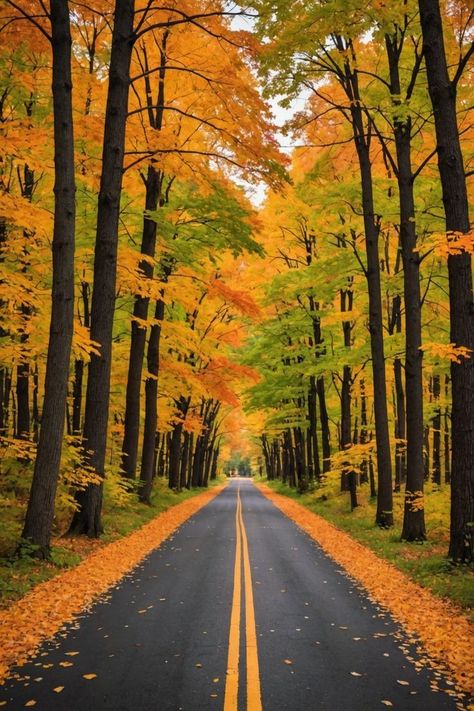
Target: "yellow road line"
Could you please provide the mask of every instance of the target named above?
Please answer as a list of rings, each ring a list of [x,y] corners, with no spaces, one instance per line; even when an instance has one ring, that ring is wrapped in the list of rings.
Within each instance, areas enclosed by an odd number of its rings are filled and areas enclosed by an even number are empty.
[[[230,626],[227,670],[224,701],[224,711],[236,711],[238,707],[239,662],[240,632],[241,602],[241,538],[239,520],[239,513],[240,497],[238,491],[238,496],[236,512],[236,548],[234,570],[234,584]]]
[[[254,605],[248,542],[242,514],[242,508],[239,485],[237,492],[236,521],[236,549],[234,571],[234,584],[229,637],[228,661],[224,701],[224,711],[237,711],[238,704],[240,640],[242,571],[242,551],[245,595],[245,613],[247,688],[247,711],[261,711],[262,708]]]
[[[245,598],[246,630],[246,659],[247,681],[247,711],[261,711],[262,707],[261,700],[260,680],[258,656],[255,615],[252,581],[250,563],[247,537],[242,514],[242,507],[240,504],[239,513],[243,546]]]

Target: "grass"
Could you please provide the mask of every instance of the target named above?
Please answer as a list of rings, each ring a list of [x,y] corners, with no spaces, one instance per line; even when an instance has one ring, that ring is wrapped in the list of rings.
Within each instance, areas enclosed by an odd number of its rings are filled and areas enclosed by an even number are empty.
[[[0,534],[0,607],[6,607],[12,602],[26,595],[34,586],[59,574],[63,569],[72,567],[80,563],[82,559],[95,550],[132,532],[171,507],[202,492],[204,489],[193,489],[176,492],[169,489],[166,480],[158,478],[155,482],[151,506],[139,503],[135,497],[129,496],[126,505],[120,506],[105,503],[103,517],[104,533],[100,540],[91,540],[85,537],[70,538],[60,534],[67,529],[67,518],[58,522],[58,529],[52,542],[51,559],[47,561],[39,561],[29,556],[17,557],[15,551],[20,537],[26,502],[13,497],[0,501],[0,515],[2,519]],[[210,487],[222,482],[210,482]]]
[[[426,497],[425,511],[428,540],[422,543],[408,543],[400,540],[403,511],[403,493],[394,493],[394,507],[395,525],[393,529],[383,530],[375,526],[375,501],[369,498],[366,486],[362,486],[358,492],[360,505],[351,513],[348,493],[340,493],[337,482],[331,482],[320,488],[302,495],[279,481],[265,481],[273,490],[296,500],[305,507],[329,521],[405,573],[412,579],[438,596],[450,600],[463,609],[467,615],[473,618],[474,596],[474,574],[470,567],[452,565],[447,558],[449,534],[449,491],[447,487],[437,488],[428,487],[429,491]]]

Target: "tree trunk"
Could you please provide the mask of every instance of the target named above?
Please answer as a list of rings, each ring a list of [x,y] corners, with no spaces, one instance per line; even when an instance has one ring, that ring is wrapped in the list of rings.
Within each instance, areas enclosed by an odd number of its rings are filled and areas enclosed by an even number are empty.
[[[414,192],[413,186],[414,180],[411,161],[411,139],[412,125],[410,115],[406,119],[395,114],[394,133],[398,171],[397,176],[399,192],[400,227],[400,239],[402,251],[404,286],[405,322],[406,433],[407,446],[406,457],[407,470],[402,538],[409,541],[426,539],[423,499],[424,478],[423,473],[423,400],[420,275],[420,258],[417,249]],[[397,33],[393,36],[386,36],[386,46],[390,72],[390,89],[395,109],[401,103],[401,88],[399,70],[401,47]]]
[[[130,64],[133,47],[134,0],[116,0],[105,120],[101,178],[99,194],[94,264],[94,275],[91,314],[91,339],[99,344],[100,355],[91,355],[87,385],[84,424],[84,460],[102,479],[104,475],[109,405],[113,321],[114,317],[119,217],[124,155],[125,136],[130,80]],[[70,531],[77,534],[86,534],[90,537],[99,537],[101,530],[102,484],[89,484],[85,490],[77,493],[76,500],[78,507],[71,524]]]
[[[440,384],[440,375],[434,375],[432,388],[434,401],[437,405],[433,419],[432,418],[433,436],[432,477],[433,484],[441,485],[441,409],[439,405],[439,400],[441,391]]]
[[[366,273],[369,299],[369,324],[374,392],[375,429],[377,453],[377,477],[378,481],[376,523],[383,528],[391,527],[393,523],[392,480],[390,445],[388,422],[384,345],[383,340],[383,319],[380,277],[380,265],[378,243],[380,226],[374,209],[372,175],[370,156],[364,129],[360,104],[356,104],[350,108],[353,117],[354,135],[360,169],[367,267]]]
[[[39,430],[40,425],[39,404],[38,400],[39,392],[39,378],[38,363],[35,357],[33,373],[32,403],[32,420],[33,440],[37,443],[39,439]]]
[[[71,40],[69,10],[68,3],[63,0],[51,0],[50,7],[51,14],[53,79],[52,84],[54,119],[55,182],[54,189],[55,200],[52,251],[53,266],[52,307],[45,379],[45,388],[40,433],[31,489],[22,536],[36,547],[38,555],[45,556],[49,554],[55,497],[58,479],[65,418],[70,353],[72,340],[74,311],[74,267],[75,199],[73,120],[72,113]]]
[[[171,437],[169,455],[169,488],[176,491],[179,487],[180,481],[180,468],[181,446],[182,422],[175,424]]]
[[[183,438],[183,446],[181,458],[180,473],[179,480],[180,478],[180,489],[185,488],[187,483],[187,477],[189,456],[190,442],[190,433],[185,431]]]
[[[323,473],[330,471],[331,465],[331,461],[330,457],[331,453],[330,444],[330,438],[329,419],[326,404],[324,378],[320,376],[317,380],[317,389],[321,426],[322,451],[323,461]]]
[[[456,114],[456,86],[449,78],[444,47],[442,23],[438,0],[419,0],[420,16],[429,92],[434,112],[439,172],[441,180],[447,231],[467,233],[470,228],[466,182]],[[474,426],[474,357],[460,359],[459,363],[451,362],[452,406],[451,524],[449,554],[454,561],[469,562],[474,561]],[[462,346],[474,351],[474,318],[471,258],[467,252],[448,256],[450,315],[450,341],[457,346]]]
[[[154,318],[156,322],[151,327],[148,346],[147,359],[147,367],[149,375],[145,382],[145,419],[142,449],[139,498],[143,503],[150,503],[151,487],[153,476],[154,446],[157,426],[158,412],[157,406],[158,392],[159,354],[161,331],[161,325],[164,315],[165,305],[163,299],[159,299],[156,303]],[[136,434],[138,438],[138,428]]]
[[[402,376],[402,362],[400,358],[395,358],[394,365],[395,399],[396,403],[395,414],[395,436],[397,441],[395,447],[395,480],[394,491],[400,491],[401,485],[406,481],[406,449],[404,440],[406,440],[406,422],[405,401]]]
[[[125,477],[134,478],[136,469],[139,437],[141,380],[147,330],[143,323],[148,317],[149,297],[135,296],[134,307],[131,328],[131,336],[129,362],[127,381],[124,432],[122,451],[122,470]],[[145,210],[156,211],[160,194],[161,174],[150,165],[147,173],[146,184]],[[145,215],[143,225],[141,253],[153,257],[155,254],[157,225],[155,220],[148,219]],[[153,266],[147,261],[141,261],[140,268],[144,274],[146,279],[153,279]]]
[[[29,439],[31,419],[30,412],[30,366],[28,357],[23,350],[23,360],[17,365],[16,380],[17,410],[17,419],[16,436],[21,439]],[[20,171],[18,173],[22,197],[31,202],[34,190],[34,172],[25,164],[22,179]],[[23,347],[28,343],[29,337],[27,326],[32,314],[32,309],[30,305],[21,304],[21,312],[25,328],[20,337],[20,341]],[[28,270],[28,263],[27,259],[28,251],[26,245],[24,251],[25,260],[23,263],[22,272],[26,274]],[[27,107],[27,115],[31,116],[31,109]],[[29,232],[25,231],[23,236],[28,237]]]
[[[75,437],[80,437],[82,430],[82,406],[85,364],[82,359],[77,359],[74,364],[73,398],[72,417],[72,432]],[[84,279],[81,283],[81,294],[83,305],[83,324],[85,328],[90,329],[89,286]]]

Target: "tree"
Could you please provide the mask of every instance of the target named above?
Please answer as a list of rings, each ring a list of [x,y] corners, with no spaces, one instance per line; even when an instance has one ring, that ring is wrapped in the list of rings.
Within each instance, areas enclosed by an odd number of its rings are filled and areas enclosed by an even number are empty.
[[[420,18],[423,35],[423,46],[430,98],[433,105],[439,173],[441,180],[447,234],[454,253],[448,255],[451,344],[468,349],[469,356],[453,360],[451,367],[452,399],[452,419],[451,528],[449,554],[455,561],[470,562],[474,561],[474,429],[472,425],[474,416],[474,315],[471,255],[463,250],[456,250],[456,235],[469,233],[470,227],[466,182],[456,114],[456,89],[464,68],[474,52],[474,42],[462,55],[453,79],[449,78],[443,35],[442,19],[438,0],[419,0]]]
[[[31,490],[22,537],[35,546],[38,555],[48,556],[49,550],[64,428],[70,353],[73,329],[74,307],[74,268],[75,204],[74,152],[72,105],[71,58],[71,42],[69,8],[66,0],[51,0],[51,41],[53,61],[53,79],[52,83],[54,114],[55,177],[54,193],[55,197],[54,227],[52,247],[53,259],[52,309],[45,384],[45,390],[40,434]]]

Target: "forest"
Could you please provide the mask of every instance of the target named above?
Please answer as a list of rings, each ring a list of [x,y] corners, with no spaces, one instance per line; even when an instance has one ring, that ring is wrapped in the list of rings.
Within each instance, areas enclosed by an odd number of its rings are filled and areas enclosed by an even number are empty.
[[[341,500],[349,516],[370,505],[373,530],[394,530],[406,542],[420,543],[431,536],[424,514],[431,500],[449,529],[443,554],[456,563],[472,564],[474,556],[474,317],[472,270],[474,238],[469,219],[469,184],[474,173],[472,94],[474,11],[468,0],[254,0],[241,6],[221,0],[146,1],[2,0],[0,9],[0,457],[1,555],[49,559],[57,537],[98,539],[104,532],[104,511],[117,506],[123,513],[152,508],[163,494],[204,488],[234,470],[263,477],[306,495]]]

